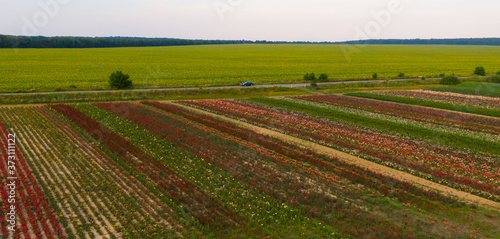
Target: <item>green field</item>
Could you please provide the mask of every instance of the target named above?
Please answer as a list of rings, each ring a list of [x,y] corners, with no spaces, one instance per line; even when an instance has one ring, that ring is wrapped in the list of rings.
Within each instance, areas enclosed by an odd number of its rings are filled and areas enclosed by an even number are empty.
[[[235,85],[244,81],[252,81],[258,84],[301,82],[304,74],[308,72],[327,73],[331,80],[360,79],[370,78],[373,73],[378,73],[379,78],[396,78],[401,71],[407,77],[434,77],[440,74],[455,74],[459,76],[471,76],[475,67],[482,64],[490,74],[500,70],[500,47],[486,46],[419,46],[373,45],[362,48],[360,53],[351,55],[351,64],[347,61],[339,45],[213,45],[211,46],[189,46],[167,47],[89,49],[0,49],[0,92],[25,91],[38,91],[108,89],[107,78],[114,70],[121,70],[130,75],[136,88]]]

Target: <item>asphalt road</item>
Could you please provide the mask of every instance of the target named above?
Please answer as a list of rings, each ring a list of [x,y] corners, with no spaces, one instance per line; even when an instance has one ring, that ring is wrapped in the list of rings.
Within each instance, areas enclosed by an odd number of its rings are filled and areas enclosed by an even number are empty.
[[[33,95],[56,94],[66,94],[89,93],[104,93],[115,92],[134,91],[138,92],[151,91],[161,91],[184,90],[209,89],[221,89],[242,88],[242,86],[219,86],[217,87],[198,87],[176,88],[148,88],[140,89],[118,90],[100,90],[78,91],[67,91],[45,92],[40,92],[18,93],[0,93],[0,95]],[[344,84],[361,83],[373,82],[396,81],[402,81],[419,80],[414,78],[412,79],[402,79],[380,80],[367,80],[355,81],[333,82],[321,82],[317,83],[318,85],[333,84],[339,84],[346,83]],[[296,84],[276,84],[260,85],[248,86],[254,88],[277,87],[294,87],[307,86],[311,83],[298,83]],[[426,78],[429,79],[441,79],[439,78]],[[459,77],[462,78],[471,78],[469,77]]]

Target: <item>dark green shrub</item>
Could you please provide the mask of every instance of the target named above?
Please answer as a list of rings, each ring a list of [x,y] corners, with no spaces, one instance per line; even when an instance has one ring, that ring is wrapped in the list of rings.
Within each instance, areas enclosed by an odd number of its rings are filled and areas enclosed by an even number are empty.
[[[400,78],[404,78],[405,76],[405,74],[401,72],[402,73],[399,73],[398,77]]]
[[[317,88],[317,83],[314,82],[310,84],[311,87],[316,88]]]
[[[316,77],[314,73],[306,73],[303,78],[305,82],[306,81],[316,81]]]
[[[462,82],[458,79],[459,78],[453,75],[449,75],[451,76],[447,76],[443,77],[441,81],[440,80],[440,84],[447,85],[457,85],[461,83]]]
[[[373,79],[377,79],[378,78],[378,74],[376,73],[375,72],[372,76]]]
[[[474,72],[475,75],[479,75],[484,76],[486,75],[485,68],[481,66],[480,66],[476,67],[476,68]]]
[[[499,72],[498,70],[497,75],[500,75],[500,71]]]
[[[126,74],[124,74],[120,71],[115,71],[117,72],[113,72],[109,77],[109,82],[111,87],[113,88],[120,89],[131,88],[132,86],[132,82],[133,81],[129,80],[130,76]]]
[[[500,83],[500,75],[493,75],[495,76],[491,76],[487,78],[487,82],[498,83]]]
[[[328,79],[328,75],[323,73],[324,74],[320,74],[320,76],[318,78],[319,81],[327,81]]]

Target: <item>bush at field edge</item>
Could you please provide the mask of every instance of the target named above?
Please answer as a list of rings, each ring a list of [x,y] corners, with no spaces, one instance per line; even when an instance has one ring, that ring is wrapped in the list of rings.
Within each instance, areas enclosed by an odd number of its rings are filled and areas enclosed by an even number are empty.
[[[485,76],[486,74],[485,68],[481,66],[480,66],[476,67],[476,68],[474,72],[475,75],[478,75]]]
[[[120,71],[115,71],[117,72],[113,72],[109,77],[109,83],[112,88],[121,89],[131,88],[132,86],[132,81],[128,79],[131,77],[127,74],[124,74]]]
[[[462,82],[458,79],[459,78],[453,75],[449,75],[451,76],[447,76],[443,77],[441,81],[440,80],[440,84],[447,85],[457,85],[461,83]]]

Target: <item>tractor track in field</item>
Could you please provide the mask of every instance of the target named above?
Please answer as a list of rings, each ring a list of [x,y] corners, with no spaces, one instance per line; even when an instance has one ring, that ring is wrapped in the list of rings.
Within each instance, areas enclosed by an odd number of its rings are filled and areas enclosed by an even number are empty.
[[[401,171],[378,164],[328,147],[312,142],[288,135],[231,118],[188,106],[171,102],[173,101],[161,101],[167,103],[168,103],[194,111],[203,114],[221,119],[235,124],[241,127],[252,130],[258,133],[275,137],[305,148],[313,149],[319,153],[335,157],[344,161],[355,164],[359,166],[367,168],[375,172],[396,178],[397,179],[411,183],[419,187],[429,190],[435,190],[445,195],[456,196],[461,200],[469,203],[473,203],[494,210],[500,211],[500,203],[496,202],[468,193],[427,180]]]

